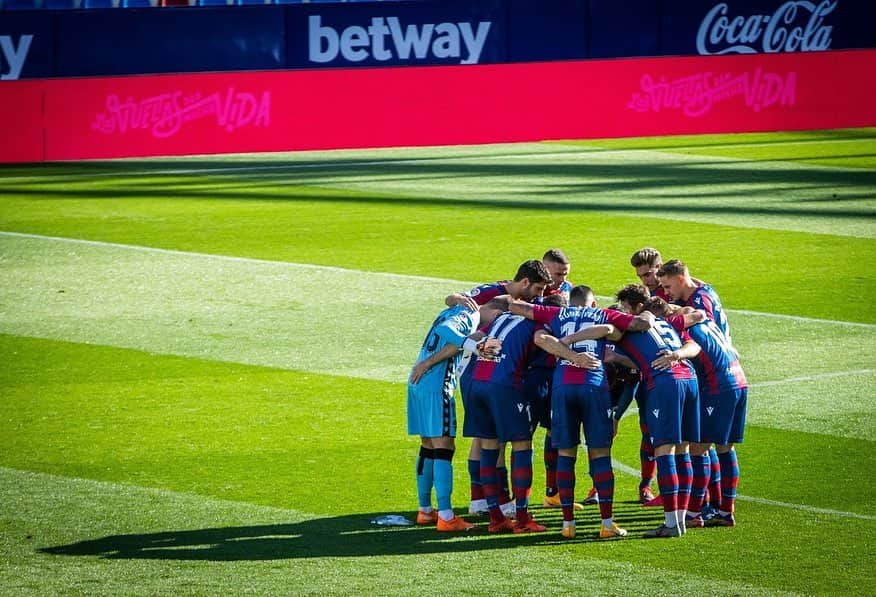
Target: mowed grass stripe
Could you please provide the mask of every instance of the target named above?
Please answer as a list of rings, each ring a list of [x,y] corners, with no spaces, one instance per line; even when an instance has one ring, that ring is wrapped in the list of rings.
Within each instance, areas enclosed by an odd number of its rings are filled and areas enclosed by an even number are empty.
[[[6,357],[6,367],[0,371],[0,389],[6,399],[0,406],[0,443],[6,447],[0,463],[11,467],[175,490],[330,515],[369,512],[379,503],[388,508],[413,508],[411,477],[417,442],[405,434],[404,384],[349,379],[45,340],[0,336],[0,348]],[[744,474],[740,492],[772,500],[870,515],[876,507],[869,486],[860,482],[859,454],[869,455],[871,440],[749,426],[745,443],[738,447]],[[623,419],[614,452],[615,459],[632,464],[638,457],[640,434],[636,420]],[[829,478],[846,489],[842,492],[812,492],[810,479]],[[457,466],[457,505],[466,503],[467,475],[465,466]],[[637,496],[634,479],[619,479],[618,501]],[[535,489],[543,485],[543,469],[537,463]],[[468,440],[459,438],[459,458],[467,452]],[[542,446],[543,436],[539,430],[534,445]],[[579,483],[587,484],[585,471]]]
[[[0,237],[0,247],[6,263],[0,275],[5,289],[0,327],[2,333],[137,349],[158,353],[403,383],[428,325],[441,306],[441,297],[461,287],[455,282],[289,264],[179,253],[9,235]],[[871,328],[833,326],[842,332],[824,333],[825,322],[786,324],[783,320],[760,317],[753,321],[741,317],[733,320],[734,335],[752,382],[848,370],[845,347],[857,341],[863,363],[876,363]],[[770,387],[769,419],[761,419],[759,403],[752,399],[750,420],[780,427],[865,438],[871,436],[875,406],[868,396],[873,374],[862,385],[842,384],[843,400],[826,410],[823,399],[801,401],[795,388]],[[854,418],[836,419],[838,412],[849,412]]]
[[[707,591],[719,594],[794,595],[767,578],[762,586],[730,578],[711,577],[707,570],[685,571],[662,565],[643,573],[637,564],[616,560],[619,545],[582,542],[562,543],[555,537],[439,537],[432,528],[384,529],[368,524],[371,514],[318,518],[301,517],[298,513],[177,493],[4,469],[0,470],[0,497],[10,508],[3,518],[4,532],[0,544],[0,582],[7,591],[38,594],[82,591],[92,594],[120,594],[136,589],[145,593],[223,593],[243,590],[263,594],[366,594],[409,595],[453,593],[499,594],[541,575],[539,586],[552,593],[588,593],[596,586],[608,595],[632,592],[660,595]],[[474,557],[485,569],[477,575],[443,575],[440,570],[466,570]],[[527,555],[511,568],[507,565],[509,554],[523,555]],[[692,540],[687,548],[693,550],[704,541]],[[806,591],[798,582],[796,592]]]

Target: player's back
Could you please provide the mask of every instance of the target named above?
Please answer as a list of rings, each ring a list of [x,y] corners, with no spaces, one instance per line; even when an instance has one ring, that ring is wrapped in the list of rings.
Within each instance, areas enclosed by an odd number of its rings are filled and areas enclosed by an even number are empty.
[[[658,317],[653,323],[650,329],[642,332],[626,332],[616,346],[634,361],[642,374],[643,380],[649,390],[654,388],[655,378],[664,375],[669,375],[677,379],[691,379],[696,377],[692,366],[686,361],[675,362],[670,369],[663,370],[652,368],[651,363],[665,352],[677,350],[683,346],[682,339],[670,323]]]
[[[606,312],[601,309],[589,307],[562,307],[550,323],[550,330],[553,335],[559,338],[571,335],[595,325],[607,323]],[[600,387],[607,387],[607,381],[604,369],[602,365],[595,369],[583,369],[564,359],[559,359],[554,379],[555,384],[577,385],[584,384]],[[577,352],[588,352],[603,361],[606,343],[604,339],[578,341],[570,347]]]
[[[691,337],[701,348],[700,354],[693,362],[703,391],[713,395],[725,390],[745,388],[748,384],[735,350],[714,321],[707,320],[692,326],[687,330]]]
[[[478,356],[473,374],[473,380],[490,382],[505,385],[520,387],[523,381],[523,375],[531,360],[535,358],[540,350],[536,348],[533,337],[538,324],[524,317],[515,315],[505,312],[495,318],[488,329],[488,336],[499,339],[502,344],[501,352],[497,357],[489,358]]]
[[[418,356],[417,362],[421,362],[441,350],[450,343],[461,347],[462,341],[477,327],[478,313],[458,305],[446,308],[438,314],[424,340]],[[448,383],[451,389],[456,385],[455,367],[457,366],[460,356],[458,354],[452,358],[442,362],[432,368],[423,375],[417,384],[421,392],[432,391],[441,394],[445,393]]]

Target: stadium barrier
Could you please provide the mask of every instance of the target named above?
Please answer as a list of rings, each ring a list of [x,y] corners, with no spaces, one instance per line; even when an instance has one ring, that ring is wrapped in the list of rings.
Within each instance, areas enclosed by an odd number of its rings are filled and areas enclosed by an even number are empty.
[[[4,84],[0,96],[0,123],[9,142],[0,145],[0,161],[7,162],[168,155],[509,142],[555,139],[836,128],[876,125],[876,49],[827,52],[579,61],[469,66],[443,66],[384,69],[336,69],[15,81]]]
[[[459,0],[422,0],[414,2],[379,2],[142,9],[6,11],[0,20],[0,79],[253,70],[479,64],[628,57],[800,52],[876,47],[876,3],[871,0],[707,0]]]

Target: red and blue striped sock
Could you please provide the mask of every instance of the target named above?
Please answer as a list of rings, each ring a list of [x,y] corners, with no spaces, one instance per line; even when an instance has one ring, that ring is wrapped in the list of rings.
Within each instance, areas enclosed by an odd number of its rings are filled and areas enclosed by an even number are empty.
[[[570,521],[574,520],[574,493],[576,481],[575,468],[577,458],[559,455],[557,465],[557,480],[558,490],[562,507],[564,521]]]
[[[546,478],[546,495],[551,496],[556,495],[558,488],[557,480],[558,454],[558,449],[553,447],[551,437],[548,433],[544,439],[544,448],[543,455]]]
[[[504,464],[497,466],[497,471],[500,488],[499,501],[503,504],[512,500],[511,496],[509,480],[509,472],[507,467],[505,467]]]
[[[705,455],[695,456],[691,458],[692,463],[693,479],[688,511],[694,515],[701,513],[705,498],[706,490],[709,482],[711,469],[708,451]]]
[[[590,460],[589,465],[590,475],[597,491],[601,517],[604,521],[612,519],[614,485],[615,487],[615,480],[610,457],[605,456]]]
[[[425,447],[421,446],[419,452],[416,463],[416,476],[418,499],[418,504],[421,509],[431,509],[431,496],[433,484],[433,450]]]
[[[654,452],[650,437],[646,423],[640,423],[640,428],[642,433],[642,437],[640,445],[640,461],[641,479],[639,487],[640,490],[650,486],[655,475],[656,467],[656,461],[654,457]]]
[[[714,509],[719,509],[722,497],[721,468],[718,455],[714,447],[711,447],[709,451],[711,474],[708,488],[709,494],[709,503]]]
[[[687,511],[692,486],[693,478],[692,462],[689,452],[675,455],[678,481],[679,485],[678,492],[677,506],[678,510]]]
[[[496,522],[500,521],[504,518],[499,507],[499,479],[496,465],[498,457],[498,450],[494,449],[492,450],[481,448],[480,473],[480,477],[483,490],[490,512],[491,521]]]
[[[480,461],[478,460],[469,459],[467,462],[470,481],[470,498],[472,501],[477,500],[484,499],[484,493],[480,478]]]
[[[720,512],[731,514],[735,511],[735,502],[739,477],[739,471],[737,455],[734,449],[730,449],[727,453],[718,454],[722,475],[721,487],[722,493],[722,499],[720,507]]]
[[[677,509],[677,496],[679,483],[676,470],[675,456],[671,454],[656,457],[659,489],[663,504],[665,514],[674,513]],[[671,517],[667,516],[667,526],[673,527],[675,524]]]
[[[533,475],[532,465],[533,463],[533,449],[523,450],[512,451],[511,456],[512,487],[514,496],[517,515],[518,520],[526,520],[526,516],[531,488]]]

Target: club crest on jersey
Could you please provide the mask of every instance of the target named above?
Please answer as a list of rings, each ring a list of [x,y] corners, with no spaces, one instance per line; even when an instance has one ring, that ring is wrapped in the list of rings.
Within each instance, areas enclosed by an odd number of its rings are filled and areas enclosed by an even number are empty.
[[[659,409],[654,409],[653,411],[652,409],[652,414],[653,414],[655,418],[659,418]]]
[[[714,407],[706,407],[706,409],[708,416],[711,416],[714,410]]]

